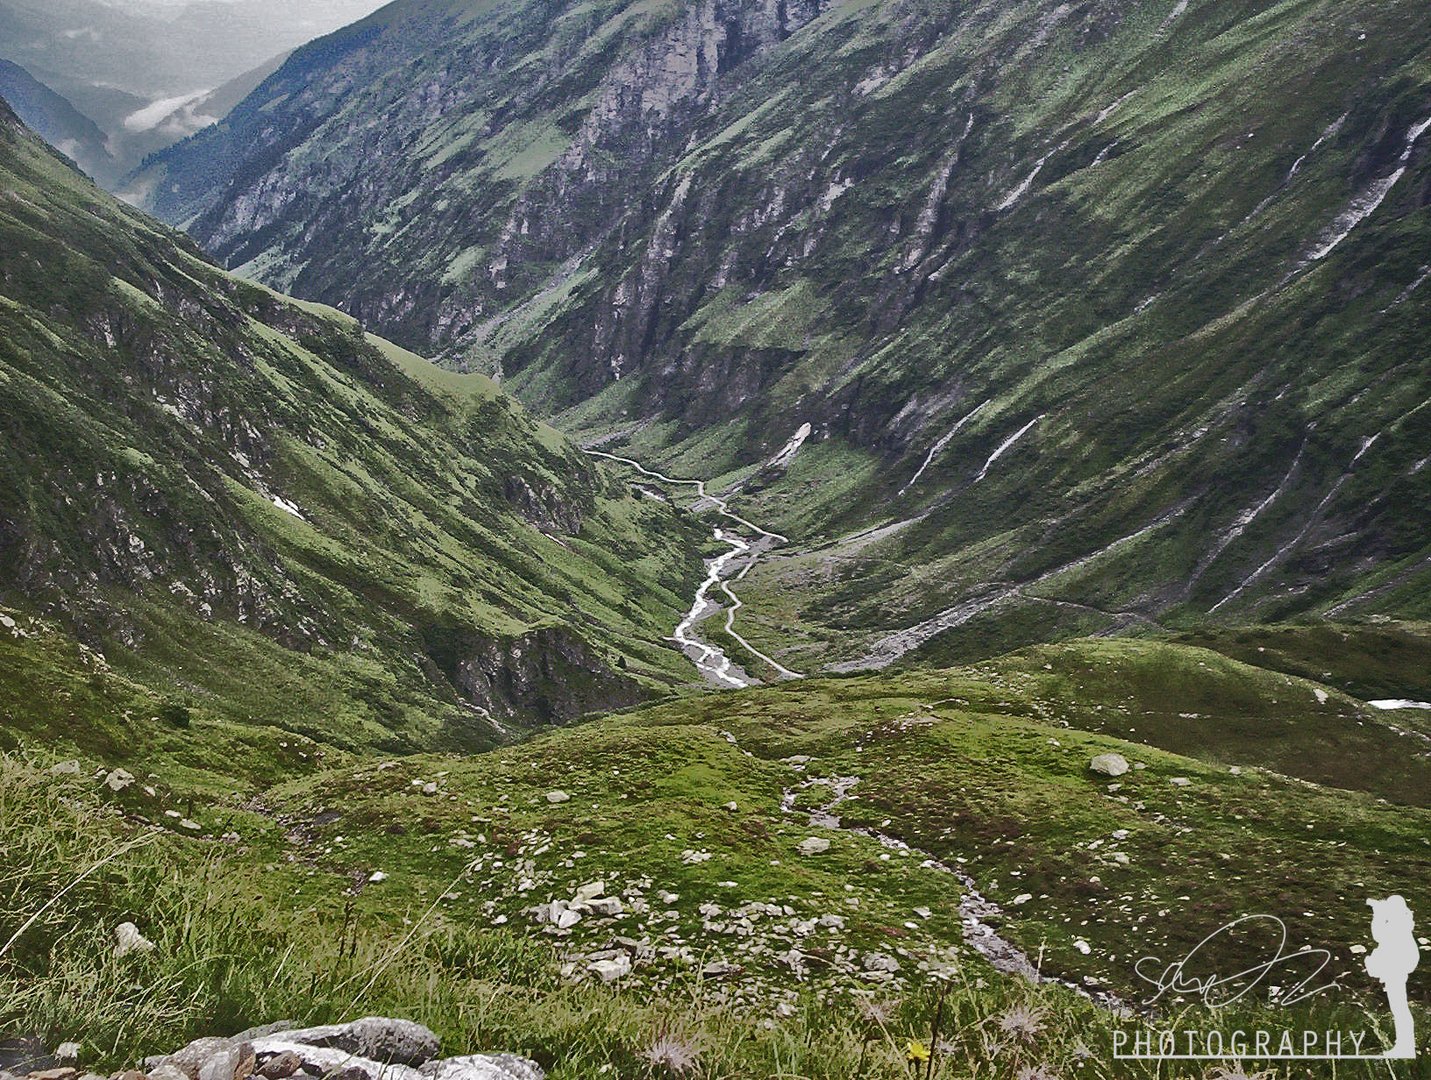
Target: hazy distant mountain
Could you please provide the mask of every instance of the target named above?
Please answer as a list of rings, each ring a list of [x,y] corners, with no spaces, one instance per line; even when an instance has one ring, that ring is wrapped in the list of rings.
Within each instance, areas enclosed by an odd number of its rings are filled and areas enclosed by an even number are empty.
[[[66,99],[37,80],[21,67],[0,59],[0,98],[6,100],[25,124],[91,175],[103,181],[115,179],[117,166],[107,147],[105,135],[93,121],[78,110]]]
[[[380,0],[314,0],[297,5],[283,0],[131,0],[0,0],[0,58],[17,63],[92,119],[111,140],[111,150],[126,168],[132,168],[144,155],[194,132],[217,106],[213,94],[228,105],[243,94],[220,93],[226,85],[257,69],[267,74],[271,63],[295,46],[358,19],[379,6]],[[240,88],[250,91],[259,79]]]

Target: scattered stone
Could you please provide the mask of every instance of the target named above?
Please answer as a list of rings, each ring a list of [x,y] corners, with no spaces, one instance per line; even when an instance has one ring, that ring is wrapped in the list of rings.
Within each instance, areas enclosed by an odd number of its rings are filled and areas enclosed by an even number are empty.
[[[49,770],[52,775],[60,776],[69,775],[79,775],[82,771],[79,760],[72,759],[54,764]]]
[[[60,1044],[54,1051],[54,1056],[58,1062],[73,1064],[78,1062],[81,1051],[81,1043],[72,1041],[67,1041]]]
[[[1182,787],[1191,786],[1191,780],[1185,777],[1174,777],[1169,781],[1172,785]]]
[[[900,970],[900,964],[896,959],[886,954],[878,953],[869,953],[864,956],[863,964],[864,970],[868,972],[884,972],[893,973]]]
[[[554,805],[564,803],[569,801],[571,797],[568,793],[563,790],[558,789],[549,792],[545,795],[547,802]]]
[[[116,941],[114,952],[116,959],[135,953],[149,953],[155,950],[155,944],[143,936],[133,922],[123,922],[115,927],[114,934]]]
[[[386,880],[388,876],[385,872],[379,871],[375,871],[366,879],[371,883],[380,883]]]
[[[801,855],[810,856],[823,853],[829,850],[831,846],[830,840],[820,837],[807,837],[796,846]]]
[[[108,773],[105,777],[103,782],[110,790],[116,793],[120,792],[131,786],[135,781],[134,775],[121,767]]]
[[[581,885],[574,894],[576,901],[589,901],[603,896],[606,890],[605,881],[598,880]]]
[[[597,974],[603,983],[609,984],[629,974],[632,969],[631,958],[623,953],[610,959],[594,960],[589,966],[589,970]]]
[[[1090,770],[1101,775],[1112,777],[1120,776],[1128,772],[1130,767],[1128,761],[1122,755],[1115,753],[1105,753],[1094,756],[1091,760],[1089,766]]]

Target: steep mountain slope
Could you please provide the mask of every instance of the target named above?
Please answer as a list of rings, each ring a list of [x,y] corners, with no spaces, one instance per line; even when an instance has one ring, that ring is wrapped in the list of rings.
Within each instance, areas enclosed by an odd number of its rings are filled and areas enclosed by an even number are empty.
[[[117,165],[106,144],[105,136],[95,123],[64,98],[37,80],[20,66],[0,58],[0,96],[31,129],[74,161],[90,175],[102,180],[115,180]]]
[[[552,430],[533,421],[483,377],[450,374],[373,336],[338,312],[289,300],[218,271],[178,237],[106,196],[51,153],[7,109],[0,112],[0,600],[23,616],[61,624],[139,682],[220,715],[322,734],[341,745],[486,745],[506,734],[506,723],[562,722],[591,709],[629,704],[691,674],[685,660],[660,642],[685,606],[678,594],[697,573],[693,532],[665,504],[629,495]],[[15,663],[21,699],[45,700],[45,664]],[[22,648],[27,622],[11,614],[3,637]],[[39,714],[21,709],[11,724],[30,728]]]
[[[548,5],[405,0],[298,53],[223,124],[157,160],[152,205],[244,273],[335,304],[458,365],[492,371],[571,430],[608,436],[683,473],[745,482],[758,510],[808,550],[751,573],[752,614],[770,626],[755,644],[790,666],[882,666],[912,655],[949,660],[1055,635],[1310,615],[1431,614],[1431,407],[1422,344],[1431,325],[1431,14],[1423,3],[1328,0],[925,4],[907,0],[819,5],[669,4]],[[792,459],[750,476],[806,422],[814,432]]]

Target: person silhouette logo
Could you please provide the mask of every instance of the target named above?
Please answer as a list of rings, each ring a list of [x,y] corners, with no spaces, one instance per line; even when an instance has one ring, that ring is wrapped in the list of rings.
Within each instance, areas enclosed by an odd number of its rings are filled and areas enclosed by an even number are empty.
[[[1419,951],[1414,932],[1414,916],[1402,895],[1393,895],[1383,900],[1368,899],[1367,903],[1372,909],[1372,934],[1377,946],[1365,959],[1365,967],[1369,975],[1383,984],[1394,1020],[1394,1044],[1382,1056],[1393,1059],[1411,1059],[1417,1056],[1413,1017],[1409,1007],[1407,992],[1408,977],[1419,964]]]

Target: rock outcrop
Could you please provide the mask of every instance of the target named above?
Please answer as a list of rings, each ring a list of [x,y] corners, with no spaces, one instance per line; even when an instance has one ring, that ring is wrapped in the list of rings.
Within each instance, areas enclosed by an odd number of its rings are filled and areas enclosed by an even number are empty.
[[[349,1023],[302,1028],[281,1021],[226,1037],[202,1037],[173,1052],[145,1059],[143,1070],[129,1070],[116,1074],[113,1080],[311,1080],[316,1077],[350,1080],[543,1080],[546,1072],[532,1060],[510,1054],[479,1054],[440,1058],[440,1040],[430,1029],[409,1020],[367,1016]],[[52,1068],[25,1074],[32,1080],[101,1080],[74,1067]],[[0,1080],[12,1080],[13,1074],[0,1072]]]

